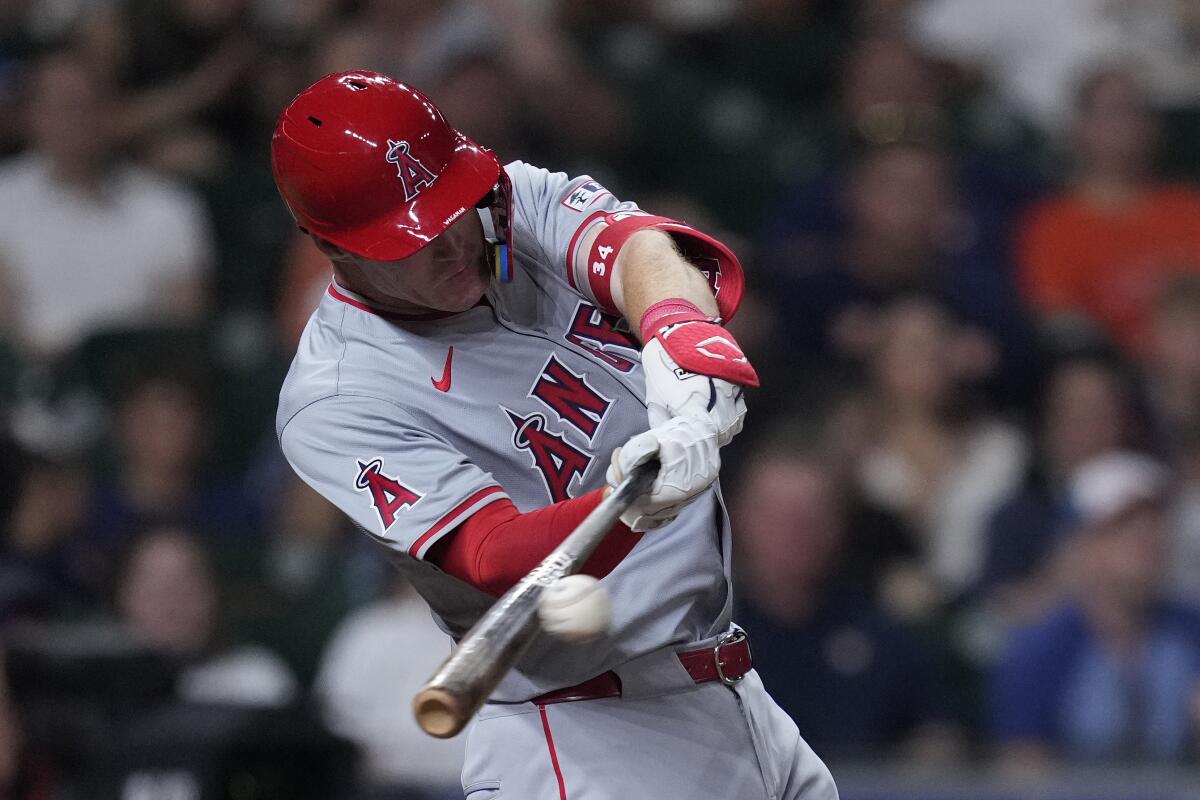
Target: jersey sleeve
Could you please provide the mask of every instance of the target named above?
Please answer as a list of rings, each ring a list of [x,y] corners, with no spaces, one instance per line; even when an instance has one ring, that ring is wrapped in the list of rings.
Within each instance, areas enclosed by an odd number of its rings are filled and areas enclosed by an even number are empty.
[[[466,457],[446,441],[419,429],[400,407],[378,398],[340,395],[319,400],[303,408],[286,423],[280,433],[280,443],[286,459],[305,482],[349,516],[359,527],[390,547],[421,560],[432,545],[482,507],[508,497],[491,475],[468,461]]]
[[[505,167],[512,186],[513,218],[511,247],[516,254],[530,253],[534,264],[548,265],[575,293],[612,314],[621,314],[613,299],[611,284],[615,260],[627,238],[641,228],[656,228],[671,235],[684,256],[706,275],[724,319],[731,319],[741,301],[744,281],[740,261],[724,244],[683,222],[649,214],[630,201],[621,201],[590,176],[569,177],[564,173],[555,173],[517,161]],[[592,230],[599,232],[583,251],[585,241]]]
[[[586,175],[571,177],[562,172],[553,172],[518,161],[506,166],[506,171],[512,184],[512,195],[515,212],[513,220],[512,245],[517,252],[531,252],[537,261],[548,265],[580,295],[590,300],[586,286],[577,285],[573,268],[577,247],[586,234],[608,213],[640,211],[635,203],[620,201],[597,181]]]

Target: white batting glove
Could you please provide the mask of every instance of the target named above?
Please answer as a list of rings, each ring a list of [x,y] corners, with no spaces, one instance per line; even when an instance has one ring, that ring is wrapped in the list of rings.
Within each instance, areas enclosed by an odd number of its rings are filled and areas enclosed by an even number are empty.
[[[718,445],[724,447],[742,430],[746,409],[743,386],[722,379],[683,370],[668,353],[659,338],[652,338],[642,348],[642,363],[645,380],[649,423],[654,428],[677,416],[708,417],[717,429]]]
[[[661,466],[650,491],[637,500],[620,518],[633,531],[646,531],[668,523],[678,515],[684,506],[710,486],[716,480],[720,466],[719,446],[716,427],[708,416],[676,417],[633,437],[623,446],[614,451],[607,475],[609,485],[615,487],[631,469],[657,455]]]

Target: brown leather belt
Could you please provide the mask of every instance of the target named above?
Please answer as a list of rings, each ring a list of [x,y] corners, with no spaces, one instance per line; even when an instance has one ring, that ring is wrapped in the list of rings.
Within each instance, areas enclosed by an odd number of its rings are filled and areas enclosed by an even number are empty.
[[[719,680],[728,685],[739,683],[753,666],[749,641],[744,631],[735,629],[720,638],[715,646],[678,652],[677,656],[684,668],[696,684]],[[541,705],[621,696],[621,680],[615,672],[609,671],[575,685],[543,694],[533,698],[530,702]]]

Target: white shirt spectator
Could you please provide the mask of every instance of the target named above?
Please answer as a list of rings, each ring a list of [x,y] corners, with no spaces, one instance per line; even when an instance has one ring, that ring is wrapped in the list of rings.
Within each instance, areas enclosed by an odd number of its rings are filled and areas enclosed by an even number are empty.
[[[986,540],[986,523],[992,513],[1019,485],[1029,458],[1028,446],[1018,430],[1000,422],[986,421],[976,426],[962,441],[955,464],[936,479],[920,532],[925,540],[925,567],[944,588],[954,592],[966,589],[975,581],[982,567]],[[919,476],[904,454],[893,449],[879,448],[868,454],[860,465],[859,482],[866,496],[884,508],[899,511],[909,507],[925,487],[918,486]]]
[[[465,736],[449,740],[433,739],[420,730],[410,710],[414,696],[450,652],[450,639],[437,628],[423,602],[411,593],[403,597],[381,601],[354,612],[343,621],[326,648],[314,689],[323,706],[326,721],[332,730],[363,747],[366,775],[373,784],[429,787],[434,789],[459,785]]]
[[[1193,481],[1185,483],[1178,492],[1170,511],[1170,535],[1166,568],[1168,591],[1174,597],[1189,603],[1200,604],[1200,485]]]
[[[295,678],[286,663],[271,651],[260,646],[244,645],[222,653],[186,669],[179,676],[177,690],[180,698],[188,702],[223,704],[256,707],[280,707],[289,704],[296,696],[298,688]]]
[[[112,324],[125,325],[166,321],[195,312],[195,292],[212,260],[212,246],[207,216],[199,198],[185,188],[128,164],[114,168],[94,195],[56,180],[46,161],[37,155],[22,155],[0,165],[0,264],[15,295],[10,304],[16,309],[18,335],[34,350],[51,353],[68,347],[93,330]]]
[[[1200,55],[1195,43],[1197,32],[1182,15],[1184,4],[1173,0],[958,0],[926,0],[913,6],[912,29],[916,42],[930,53],[978,68],[1011,104],[1051,132],[1061,131],[1074,113],[1077,84],[1092,70],[1115,61],[1129,61],[1141,68],[1139,76],[1150,89],[1157,103],[1170,106],[1194,103],[1200,75]]]

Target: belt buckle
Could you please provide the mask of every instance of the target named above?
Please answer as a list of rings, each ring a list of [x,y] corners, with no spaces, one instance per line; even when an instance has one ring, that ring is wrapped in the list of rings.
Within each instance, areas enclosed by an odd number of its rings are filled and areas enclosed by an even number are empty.
[[[723,684],[731,686],[736,685],[744,679],[744,674],[736,677],[730,677],[725,674],[724,669],[725,664],[720,656],[722,647],[743,642],[747,639],[745,631],[740,628],[735,628],[720,635],[714,648],[715,667],[717,676]]]

